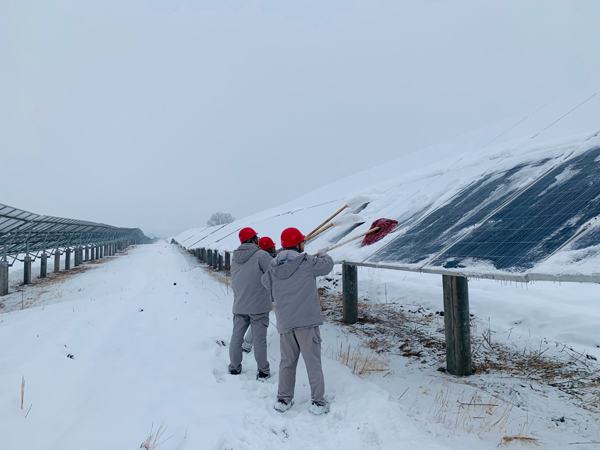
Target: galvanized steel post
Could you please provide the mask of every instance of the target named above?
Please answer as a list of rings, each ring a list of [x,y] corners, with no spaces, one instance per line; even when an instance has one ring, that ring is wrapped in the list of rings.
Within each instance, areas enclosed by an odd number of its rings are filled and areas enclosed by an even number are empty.
[[[0,296],[4,296],[8,294],[9,290],[8,291],[9,271],[9,265],[8,261],[2,260],[0,263]]]
[[[212,267],[215,271],[218,267],[218,252],[215,250],[214,252],[213,250]]]
[[[219,271],[223,270],[223,256],[220,252],[218,255],[218,269]]]
[[[466,277],[457,276],[443,275],[444,315],[447,362],[447,371],[451,374],[461,376],[472,375],[472,370],[471,350],[470,337],[470,321],[468,291],[468,281]]]
[[[41,257],[40,258],[40,278],[43,278],[47,277],[47,262],[48,256],[46,253],[42,253]]]
[[[54,267],[53,269],[54,273],[59,273],[60,269],[60,255],[61,253],[59,249],[56,249],[54,256]]]
[[[231,263],[230,265],[231,259],[231,257],[230,252],[225,252],[225,256],[224,269],[226,270],[230,270],[231,268]]]
[[[70,248],[67,248],[65,252],[65,270],[69,270],[70,268],[71,250]]]
[[[31,274],[31,257],[27,256],[24,259],[24,277],[23,284],[31,284],[32,275]]]

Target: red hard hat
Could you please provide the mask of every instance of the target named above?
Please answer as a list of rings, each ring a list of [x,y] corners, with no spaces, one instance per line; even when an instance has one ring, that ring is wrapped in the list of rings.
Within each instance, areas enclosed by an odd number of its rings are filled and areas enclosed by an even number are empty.
[[[246,228],[241,229],[239,233],[239,238],[241,243],[243,243],[257,235],[256,231],[249,227],[244,227]]]
[[[287,248],[293,247],[299,244],[306,237],[296,228],[288,228],[283,231],[281,235],[281,239],[282,247]]]
[[[261,249],[266,251],[268,249],[275,246],[276,245],[271,238],[267,237],[261,237],[259,240],[259,246]]]

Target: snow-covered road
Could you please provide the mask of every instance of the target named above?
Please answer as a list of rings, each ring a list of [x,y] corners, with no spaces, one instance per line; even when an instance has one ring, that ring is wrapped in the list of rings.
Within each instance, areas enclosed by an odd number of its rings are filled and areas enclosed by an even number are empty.
[[[462,448],[471,441],[480,448],[494,448],[474,436],[450,437],[440,426],[427,429],[407,415],[407,409],[374,383],[356,376],[346,367],[328,357],[324,360],[327,391],[332,401],[331,413],[318,418],[308,413],[309,390],[303,362],[299,366],[295,407],[283,415],[271,408],[276,395],[279,348],[275,326],[269,329],[269,356],[276,376],[264,383],[255,380],[255,363],[252,355],[245,355],[243,375],[234,378],[227,373],[228,353],[227,347],[231,330],[231,290],[211,276],[177,246],[163,243],[134,247],[124,256],[117,257],[53,286],[38,301],[39,306],[0,315],[0,341],[4,344],[0,356],[0,449],[112,450],[140,448],[141,443],[164,422],[167,429],[158,441],[160,449],[385,449],[408,448],[431,449]],[[334,324],[324,326],[324,347],[336,332]],[[25,380],[23,410],[21,404],[21,379]]]

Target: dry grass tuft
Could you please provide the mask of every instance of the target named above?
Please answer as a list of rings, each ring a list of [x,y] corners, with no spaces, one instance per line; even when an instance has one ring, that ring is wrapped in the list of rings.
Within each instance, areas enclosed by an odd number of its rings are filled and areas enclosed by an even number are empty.
[[[155,433],[153,430],[154,423],[152,424],[150,433],[146,440],[139,447],[146,450],[155,450],[165,441],[158,442],[166,431],[167,427],[165,424],[164,419],[163,421]]]
[[[361,376],[365,376],[375,372],[381,372],[390,370],[387,362],[376,356],[363,355],[359,349],[353,349],[349,344],[346,348],[342,343],[336,351],[333,356],[337,360],[351,369],[353,374]]]
[[[517,436],[505,436],[502,438],[501,445],[506,445],[510,443],[517,442],[522,442],[529,443],[533,444],[537,446],[540,446],[540,441],[537,439],[527,436],[519,435],[515,435]]]

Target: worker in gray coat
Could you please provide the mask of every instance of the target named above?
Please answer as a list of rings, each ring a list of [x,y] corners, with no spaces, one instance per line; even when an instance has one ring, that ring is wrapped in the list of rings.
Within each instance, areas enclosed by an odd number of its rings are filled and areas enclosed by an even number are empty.
[[[241,230],[239,234],[241,245],[234,251],[231,266],[232,286],[234,295],[233,312],[233,331],[229,349],[230,357],[229,372],[233,375],[239,375],[242,370],[242,345],[246,330],[251,326],[253,334],[254,354],[258,368],[257,379],[265,379],[270,377],[270,368],[267,358],[267,331],[269,323],[269,313],[273,307],[270,292],[261,284],[261,276],[268,271],[272,258],[269,254],[259,248],[257,232],[248,227]]]
[[[260,248],[268,253],[271,257],[275,257],[277,253],[276,249],[275,244],[271,238],[264,236],[259,239],[258,244]],[[252,327],[249,327],[245,335],[244,340],[242,344],[242,348],[243,352],[249,353],[252,351],[253,343]]]
[[[295,387],[296,371],[299,355],[302,354],[307,370],[311,391],[312,403],[308,411],[316,415],[329,412],[329,404],[324,397],[324,380],[321,362],[321,339],[319,326],[324,323],[315,278],[330,273],[333,267],[333,260],[324,250],[320,250],[316,257],[304,254],[304,236],[297,228],[288,228],[282,232],[282,248],[274,259],[268,272],[262,276],[262,283],[271,293],[274,302],[278,331],[280,335],[281,360],[279,370],[279,382],[277,400],[274,406],[276,410],[283,412],[292,407]]]

